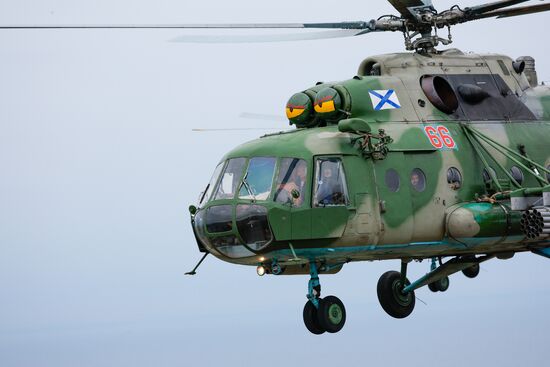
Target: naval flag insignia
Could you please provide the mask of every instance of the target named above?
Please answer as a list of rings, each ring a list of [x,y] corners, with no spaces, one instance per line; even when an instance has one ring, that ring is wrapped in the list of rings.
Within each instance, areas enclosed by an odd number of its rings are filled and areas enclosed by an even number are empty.
[[[369,93],[374,110],[376,111],[388,109],[396,109],[401,108],[397,95],[393,89],[388,90],[369,90]]]

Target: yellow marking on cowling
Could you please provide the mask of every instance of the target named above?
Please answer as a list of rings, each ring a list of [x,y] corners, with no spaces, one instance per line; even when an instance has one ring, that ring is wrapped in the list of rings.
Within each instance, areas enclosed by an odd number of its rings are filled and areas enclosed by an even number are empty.
[[[317,113],[327,113],[335,111],[335,105],[333,100],[328,100],[330,101],[325,101],[315,105],[314,108]]]
[[[291,108],[287,107],[286,110],[286,115],[288,119],[291,119],[299,116],[306,110],[303,108]]]

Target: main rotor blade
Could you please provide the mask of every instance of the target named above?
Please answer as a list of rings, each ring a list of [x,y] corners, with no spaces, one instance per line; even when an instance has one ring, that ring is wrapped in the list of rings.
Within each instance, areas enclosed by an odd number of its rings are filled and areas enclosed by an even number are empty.
[[[433,9],[432,2],[431,0],[388,0],[393,7],[401,14],[403,18],[410,19],[417,19],[413,10],[422,8]]]
[[[464,10],[466,13],[475,15],[484,13],[510,6],[522,3],[531,0],[506,0],[504,1],[499,1],[480,5],[466,8]]]
[[[248,119],[261,120],[276,121],[280,122],[284,121],[288,121],[288,119],[284,117],[279,115],[275,115],[259,113],[245,112],[243,112],[239,114],[239,118],[244,118]]]
[[[277,130],[281,131],[283,130],[279,127],[280,128],[274,128],[267,127],[263,128],[195,128],[191,129],[191,131],[196,132],[206,132],[225,131],[223,132],[232,131],[244,131],[261,130],[265,131],[266,130]]]
[[[196,43],[257,43],[282,42],[325,39],[351,37],[367,33],[365,30],[341,30],[301,33],[287,34],[253,35],[185,35],[177,37],[171,40],[173,42]]]
[[[498,10],[481,14],[475,17],[477,19],[492,17],[503,18],[529,14],[541,12],[548,11],[550,10],[550,4],[540,4],[538,5],[526,6],[522,7],[518,7],[510,9],[506,9]]]
[[[223,24],[157,24],[120,24],[98,25],[0,25],[0,29],[268,29],[309,28],[332,29],[355,29],[363,30],[369,28],[369,22],[361,21],[352,21],[350,22],[320,23],[267,23]]]

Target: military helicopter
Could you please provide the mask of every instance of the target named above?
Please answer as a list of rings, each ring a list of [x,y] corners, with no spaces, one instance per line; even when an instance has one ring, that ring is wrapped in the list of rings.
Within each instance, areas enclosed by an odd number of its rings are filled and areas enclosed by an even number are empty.
[[[368,57],[360,65],[356,76],[349,80],[315,85],[291,96],[286,106],[286,117],[297,129],[266,135],[237,147],[222,158],[196,206],[190,206],[191,222],[202,258],[190,274],[194,274],[208,253],[231,263],[256,266],[258,276],[309,274],[307,301],[302,312],[306,328],[314,334],[339,332],[346,322],[346,307],[336,296],[321,297],[320,274],[335,274],[351,261],[401,259],[401,270],[385,272],[378,281],[377,294],[382,308],[393,318],[409,317],[415,306],[415,290],[427,285],[432,292],[446,292],[450,275],[459,272],[472,279],[480,273],[480,263],[494,258],[507,259],[525,250],[550,258],[550,87],[539,85],[532,57],[513,60],[505,55],[464,53],[456,49],[436,50],[436,46],[451,44],[450,26],[486,17],[508,17],[550,10],[550,4],[508,8],[526,1],[500,1],[463,9],[458,6],[438,13],[429,0],[389,0],[399,13],[366,22],[300,24],[202,25],[214,28],[323,28],[346,30],[345,36],[395,30],[404,34],[406,49],[413,52]],[[429,259],[431,271],[412,283],[406,278],[409,263]],[[449,29],[445,38],[437,32],[443,28]]]
[[[368,57],[361,62],[356,76],[346,81],[316,84],[291,96],[286,106],[286,116],[295,129],[269,134],[244,144],[227,153],[218,164],[197,205],[189,206],[191,223],[199,250],[204,254],[189,275],[193,275],[209,253],[230,263],[254,266],[259,276],[310,274],[303,320],[311,334],[336,333],[342,329],[347,318],[344,304],[336,296],[321,296],[320,274],[336,274],[349,262],[401,259],[401,269],[384,273],[378,281],[377,294],[382,308],[393,318],[405,318],[414,311],[417,289],[427,285],[432,292],[445,292],[449,286],[449,276],[458,272],[475,279],[483,261],[512,258],[516,252],[530,252],[550,258],[550,87],[539,84],[533,58],[525,57],[514,60],[504,55],[464,53],[457,49],[437,50],[437,46],[451,44],[451,26],[477,19],[511,17],[550,10],[550,4],[511,7],[529,0],[498,1],[462,9],[457,5],[439,13],[429,0],[388,0],[400,15],[387,15],[371,21],[289,24],[224,24],[145,26],[4,26],[0,28],[314,28],[335,30],[329,37],[347,37],[387,31],[402,32],[407,52]],[[430,260],[430,272],[411,283],[406,276],[409,263]],[[327,35],[316,34],[303,36],[308,39]],[[447,28],[446,37],[439,33]]]

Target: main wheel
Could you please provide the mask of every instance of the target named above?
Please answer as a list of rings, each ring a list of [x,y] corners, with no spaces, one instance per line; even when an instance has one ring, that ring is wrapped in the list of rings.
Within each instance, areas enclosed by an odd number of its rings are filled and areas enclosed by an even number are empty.
[[[436,285],[438,291],[443,292],[444,292],[449,288],[450,282],[449,277],[447,276],[433,283]]]
[[[312,333],[318,335],[322,334],[326,331],[320,324],[318,318],[318,311],[311,301],[308,301],[305,305],[303,311],[303,317],[304,323],[307,329]]]
[[[319,325],[325,330],[330,333],[335,333],[341,330],[345,324],[346,318],[346,313],[345,308],[341,300],[334,296],[328,296],[320,300],[319,308],[317,314]]]
[[[474,264],[476,265],[472,265],[472,266],[462,270],[463,274],[467,277],[469,278],[473,278],[477,277],[480,271],[480,265],[478,264]]]
[[[415,304],[415,298],[414,291],[408,292],[407,294],[401,293],[405,286],[411,283],[406,279],[405,284],[402,284],[400,272],[394,271],[388,271],[381,276],[378,282],[377,289],[378,298],[383,309],[391,316],[395,318],[405,318],[413,311]]]
[[[428,284],[428,288],[433,292],[434,292],[434,293],[439,291],[437,284],[437,282],[433,282]]]

